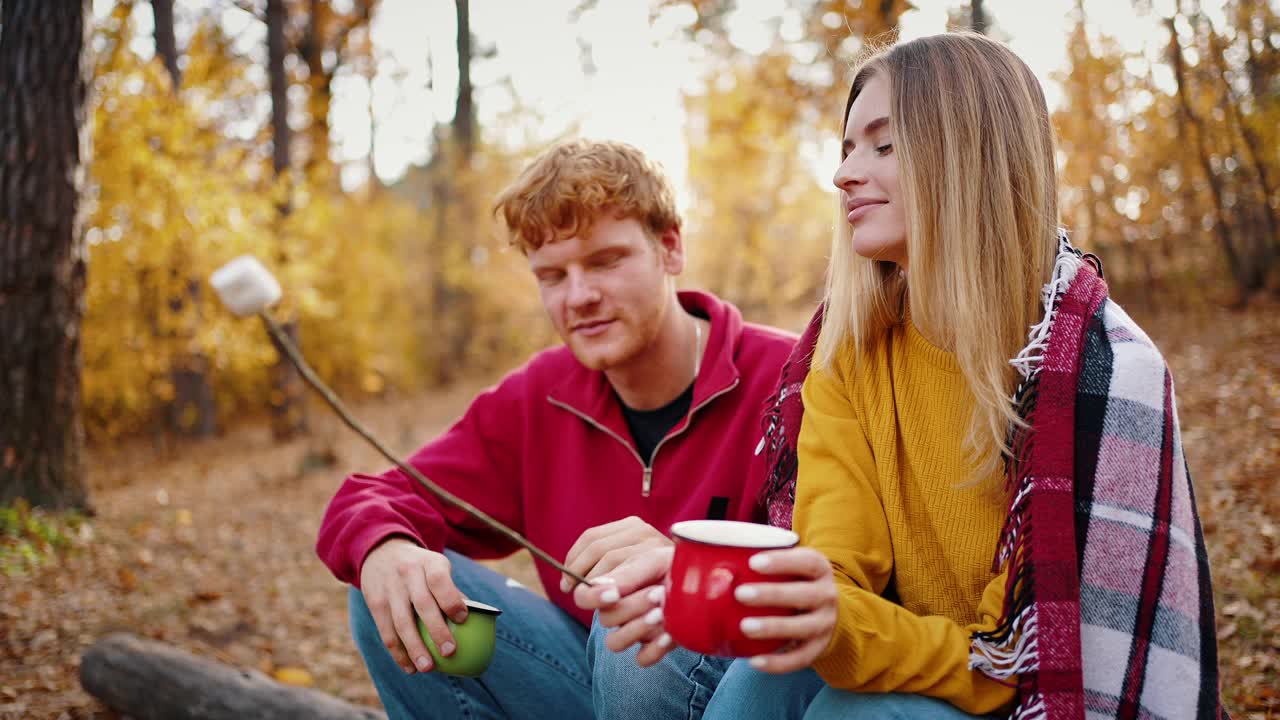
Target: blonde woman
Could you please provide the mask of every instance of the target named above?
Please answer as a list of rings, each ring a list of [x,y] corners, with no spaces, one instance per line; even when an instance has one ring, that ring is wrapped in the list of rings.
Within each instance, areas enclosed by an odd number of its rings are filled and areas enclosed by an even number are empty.
[[[834,177],[849,231],[834,242],[822,325],[804,385],[793,524],[806,547],[756,556],[766,570],[808,579],[740,587],[739,600],[750,605],[795,607],[794,617],[745,619],[745,633],[794,641],[779,654],[734,662],[717,689],[704,717],[873,717],[962,718],[995,714],[1024,718],[1138,717],[1208,718],[1221,716],[1211,588],[1204,545],[1179,439],[1171,378],[1157,349],[1107,294],[1096,258],[1076,252],[1059,228],[1053,134],[1041,88],[1027,66],[1003,45],[978,35],[963,33],[922,38],[877,52],[858,67],[846,107],[841,163]],[[628,597],[600,615],[625,639],[643,643],[639,657],[649,662],[662,651],[662,638],[634,619],[648,609]],[[653,580],[660,553],[613,572],[623,593]]]

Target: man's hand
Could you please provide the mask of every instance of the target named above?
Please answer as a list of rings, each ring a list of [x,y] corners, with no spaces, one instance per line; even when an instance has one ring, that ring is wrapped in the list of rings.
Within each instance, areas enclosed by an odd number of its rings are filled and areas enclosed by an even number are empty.
[[[443,554],[425,549],[402,537],[395,537],[380,543],[366,557],[360,572],[361,589],[383,642],[395,660],[406,673],[430,671],[433,666],[432,659],[417,629],[415,615],[421,617],[433,642],[444,656],[453,655],[456,645],[444,619],[446,615],[459,623],[466,619],[467,611],[464,597],[454,584],[450,574],[450,562]]]
[[[742,622],[742,633],[753,638],[785,638],[793,641],[779,653],[753,657],[749,662],[756,669],[775,674],[789,673],[812,665],[829,643],[837,621],[838,593],[828,558],[812,548],[797,547],[791,549],[757,553],[749,559],[751,568],[763,574],[798,577],[803,579],[785,581],[744,584],[735,588],[735,598],[746,606],[795,608],[799,613],[791,616],[747,617]]]
[[[614,628],[605,639],[606,648],[617,653],[637,643],[642,644],[635,661],[643,668],[656,663],[672,649],[672,639],[662,628],[663,579],[671,564],[674,548],[664,545],[649,548],[633,556],[614,569],[609,575],[596,577],[592,586],[578,585],[574,592],[574,602],[582,609],[598,611],[598,621],[605,627]]]
[[[567,553],[564,564],[571,570],[589,580],[608,573],[631,557],[654,547],[670,547],[673,543],[666,535],[634,515],[621,520],[588,529],[578,539]],[[570,592],[575,584],[572,578],[563,576],[560,586],[562,592]]]

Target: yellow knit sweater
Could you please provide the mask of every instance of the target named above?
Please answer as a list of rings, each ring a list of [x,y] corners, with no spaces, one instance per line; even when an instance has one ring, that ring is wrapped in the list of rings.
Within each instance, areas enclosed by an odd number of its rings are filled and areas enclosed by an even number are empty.
[[[994,550],[1006,508],[987,482],[971,484],[972,467],[962,443],[974,402],[953,355],[931,345],[908,321],[892,328],[886,341],[869,353],[855,371],[852,346],[842,355],[832,372],[811,371],[803,389],[804,415],[798,443],[799,472],[793,523],[804,544],[818,549],[831,560],[840,596],[837,625],[829,647],[813,666],[830,686],[861,692],[898,692],[932,696],[975,714],[991,712],[1011,702],[1014,690],[968,668],[969,633],[994,627],[1004,595],[1004,578],[991,573]],[[891,584],[900,605],[881,596]]]

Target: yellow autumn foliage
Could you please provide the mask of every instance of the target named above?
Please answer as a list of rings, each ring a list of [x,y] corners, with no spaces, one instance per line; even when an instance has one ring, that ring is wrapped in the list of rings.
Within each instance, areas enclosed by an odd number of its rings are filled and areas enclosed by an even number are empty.
[[[161,65],[134,53],[129,4],[123,3],[95,29],[97,52],[87,224],[90,259],[83,337],[85,414],[90,434],[99,439],[187,424],[174,414],[183,377],[209,383],[221,423],[266,412],[272,349],[260,326],[222,311],[204,285],[209,272],[238,254],[253,253],[277,274],[286,292],[280,315],[296,321],[306,358],[344,395],[377,394],[502,370],[553,339],[522,255],[507,248],[489,213],[491,199],[538,148],[497,147],[480,140],[471,158],[458,157],[445,131],[437,135],[431,164],[412,170],[394,186],[342,191],[334,168],[311,158],[318,141],[304,139],[295,169],[276,180],[270,163],[271,130],[260,108],[268,96],[264,72],[212,19],[201,23],[187,44],[181,88],[175,94]],[[1226,0],[1218,27],[1197,11],[1150,19],[1154,28],[1171,27],[1167,47],[1135,53],[1088,27],[1083,15],[1066,39],[1070,64],[1058,77],[1064,100],[1053,117],[1059,138],[1063,220],[1082,246],[1104,256],[1108,279],[1124,302],[1200,304],[1280,286],[1280,91],[1280,20],[1264,0]],[[687,95],[689,285],[706,287],[737,303],[751,320],[777,319],[817,300],[836,214],[827,185],[851,61],[866,39],[894,30],[910,2],[845,4],[836,0],[788,0],[800,25],[759,53],[731,46],[723,22],[727,6],[716,0],[663,0],[654,7],[691,5],[697,16],[690,34],[709,49],[697,89]],[[289,78],[296,90],[315,93],[299,68]],[[308,96],[304,117],[327,105]],[[311,117],[311,132],[328,127]]]
[[[1155,45],[1136,50],[1092,26],[1078,2],[1074,22],[1063,29],[1069,64],[1052,79],[1063,91],[1053,117],[1058,137],[1062,219],[1081,246],[1101,254],[1113,289],[1126,304],[1191,306],[1216,302],[1240,303],[1255,293],[1280,292],[1280,101],[1280,14],[1268,0],[1224,0],[1220,13],[1204,13],[1197,4],[1175,6],[1173,16],[1160,16],[1170,8],[1140,5]],[[869,40],[891,35],[910,2],[847,3],[836,0],[786,0],[778,34],[763,52],[749,52],[733,45],[726,24],[732,5],[718,0],[662,0],[657,7],[691,7],[696,15],[689,34],[708,49],[713,64],[706,91],[691,100],[690,171],[701,236],[736,239],[734,244],[716,240],[714,283],[731,298],[752,305],[750,285],[778,294],[776,265],[751,230],[789,203],[798,208],[814,201],[779,201],[784,187],[799,188],[778,176],[797,164],[780,160],[833,138],[848,87],[850,65]],[[774,236],[792,252],[785,258],[802,267],[808,250],[794,245],[804,238]],[[767,123],[771,162],[763,162],[758,125]],[[952,29],[968,13],[951,12]]]
[[[1090,32],[1084,15],[1079,11],[1068,39],[1069,67],[1055,77],[1064,90],[1064,102],[1054,115],[1061,153],[1062,217],[1081,245],[1104,257],[1109,284],[1129,304],[1189,307],[1223,301],[1237,302],[1267,285],[1280,290],[1280,159],[1273,150],[1280,139],[1280,17],[1256,0],[1232,0],[1225,4],[1226,27],[1216,27],[1199,11],[1167,17],[1147,15],[1158,37],[1163,24],[1165,46],[1130,51],[1104,32]]]
[[[691,191],[689,217],[691,276],[695,282],[736,303],[748,318],[770,317],[797,306],[815,304],[821,295],[827,251],[834,229],[836,202],[833,195],[820,186],[814,169],[806,161],[801,134],[793,131],[796,104],[784,93],[761,92],[788,71],[789,59],[777,54],[732,61],[708,76],[702,94],[688,97],[687,106],[694,121],[690,123],[688,172]]]
[[[319,374],[345,395],[378,394],[394,388],[411,388],[438,377],[440,364],[451,364],[452,375],[489,371],[550,340],[533,293],[525,292],[524,258],[503,249],[482,200],[513,175],[512,153],[481,149],[473,169],[454,172],[451,208],[434,207],[409,187],[345,194],[333,183],[308,184],[295,176],[273,181],[268,151],[257,127],[246,137],[242,109],[262,96],[247,58],[236,54],[215,24],[202,25],[191,40],[181,93],[173,93],[160,63],[144,61],[121,43],[130,36],[125,15],[102,29],[108,47],[96,72],[90,212],[86,222],[91,260],[84,323],[84,411],[90,436],[100,440],[167,426],[164,415],[175,394],[173,371],[186,367],[204,368],[222,422],[266,411],[269,368],[277,356],[258,322],[235,317],[220,307],[206,283],[210,272],[239,254],[254,254],[276,274],[286,294],[278,315],[297,319],[301,349]],[[435,294],[443,282],[452,294]],[[287,198],[292,211],[278,212]]]

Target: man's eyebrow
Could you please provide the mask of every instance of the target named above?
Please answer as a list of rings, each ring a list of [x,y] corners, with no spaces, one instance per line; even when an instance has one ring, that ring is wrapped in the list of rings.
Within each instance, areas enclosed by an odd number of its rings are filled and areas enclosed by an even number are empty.
[[[589,253],[588,258],[592,259],[611,254],[621,253],[625,253],[629,251],[629,247],[623,243],[619,243],[604,246]]]

